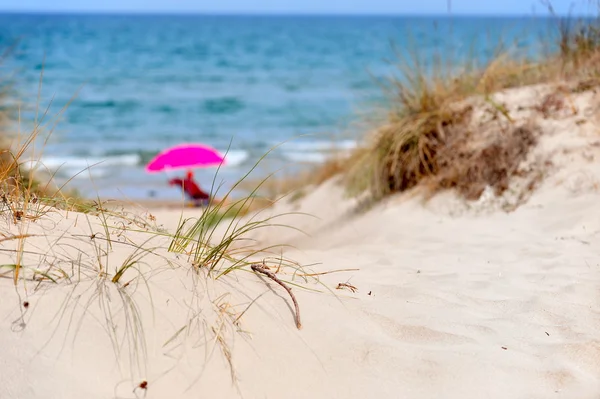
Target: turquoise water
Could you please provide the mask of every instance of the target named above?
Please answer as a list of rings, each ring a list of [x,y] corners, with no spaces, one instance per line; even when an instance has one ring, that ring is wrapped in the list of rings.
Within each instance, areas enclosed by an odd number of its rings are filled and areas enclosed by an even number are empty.
[[[492,56],[500,37],[513,48],[541,50],[540,39],[555,34],[556,20],[530,18],[279,16],[220,16],[34,15],[0,14],[0,49],[17,43],[15,50],[2,66],[2,73],[14,73],[19,98],[25,106],[24,121],[33,119],[41,71],[43,75],[40,107],[50,104],[49,115],[55,115],[76,95],[60,119],[44,151],[44,165],[51,170],[58,170],[57,178],[63,181],[92,164],[100,163],[73,179],[69,184],[87,195],[139,198],[153,196],[178,199],[181,193],[165,186],[166,175],[146,175],[142,166],[161,149],[184,142],[203,142],[224,151],[229,148],[228,165],[220,173],[225,185],[230,185],[273,145],[295,138],[270,154],[259,175],[282,167],[292,171],[300,164],[322,161],[334,141],[341,148],[352,148],[355,138],[363,132],[356,127],[357,111],[364,112],[381,98],[381,91],[374,79],[395,73],[389,61],[394,59],[393,43],[400,53],[416,47],[425,60],[440,51],[450,53],[457,59],[471,55],[483,60]],[[199,174],[203,186],[209,186],[214,169]]]

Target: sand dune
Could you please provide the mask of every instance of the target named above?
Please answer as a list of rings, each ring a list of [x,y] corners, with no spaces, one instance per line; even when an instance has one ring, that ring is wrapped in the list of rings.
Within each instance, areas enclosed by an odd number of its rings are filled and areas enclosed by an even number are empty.
[[[285,290],[253,273],[235,272],[215,281],[194,273],[186,257],[165,251],[169,238],[145,233],[161,226],[170,232],[177,227],[180,211],[155,209],[140,218],[138,231],[124,231],[114,242],[107,269],[122,265],[138,246],[157,248],[138,265],[144,279],[120,290],[97,278],[98,241],[89,238],[93,233],[102,234],[102,221],[90,216],[54,212],[29,225],[26,248],[34,252],[24,258],[31,263],[59,263],[66,271],[69,259],[79,259],[87,277],[74,284],[21,283],[16,291],[10,279],[0,279],[0,343],[0,398],[198,398],[524,398],[598,398],[600,389],[600,217],[597,211],[600,185],[600,138],[593,117],[585,123],[578,122],[596,98],[586,92],[573,100],[580,113],[540,122],[543,133],[527,164],[547,167],[541,184],[518,208],[511,210],[523,187],[518,178],[503,196],[484,195],[478,202],[466,202],[451,192],[441,193],[425,203],[416,193],[393,196],[365,210],[359,200],[346,198],[336,181],[328,182],[296,202],[284,201],[264,212],[265,216],[290,212],[309,213],[283,216],[279,222],[303,229],[306,234],[280,227],[266,228],[251,235],[258,245],[290,244],[284,255],[306,266],[306,273],[340,271],[305,280],[285,268],[278,276],[301,285],[293,289],[300,304],[303,328],[295,329],[293,308]],[[500,94],[528,104],[543,87]],[[15,262],[13,254],[2,252],[2,265]],[[335,290],[339,283],[350,283],[357,291]],[[7,218],[6,230],[14,234],[20,229]],[[132,312],[140,317],[140,324],[129,324]],[[195,216],[200,210],[184,209],[185,216]],[[135,387],[145,379],[148,383],[146,391]]]

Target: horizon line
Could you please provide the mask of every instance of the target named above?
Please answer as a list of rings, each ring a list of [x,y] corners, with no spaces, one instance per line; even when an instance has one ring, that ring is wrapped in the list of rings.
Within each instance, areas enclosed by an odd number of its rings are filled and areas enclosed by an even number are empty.
[[[541,13],[529,12],[531,13],[466,13],[456,12],[422,13],[376,12],[369,13],[349,12],[321,12],[311,11],[305,12],[285,11],[212,11],[190,10],[153,10],[149,11],[141,10],[6,10],[0,9],[0,14],[66,15],[94,15],[117,16],[121,15],[136,16],[253,16],[276,17],[338,17],[443,17],[447,18],[464,17],[495,17],[500,18],[521,17],[542,18],[575,17],[596,18],[595,14],[586,14],[582,13],[574,14],[556,14],[552,15],[547,12]]]

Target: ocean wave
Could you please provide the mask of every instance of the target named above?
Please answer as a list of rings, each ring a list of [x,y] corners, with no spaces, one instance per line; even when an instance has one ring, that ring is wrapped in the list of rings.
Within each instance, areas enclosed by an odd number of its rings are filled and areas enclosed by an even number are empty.
[[[77,179],[93,177],[94,178],[100,178],[105,177],[111,174],[111,169],[118,167],[132,167],[138,165],[140,160],[138,154],[130,154],[112,157],[98,157],[56,156],[45,156],[38,160],[28,160],[23,166],[29,169],[48,171],[62,177],[73,178]]]
[[[112,159],[124,157],[132,157],[137,156],[138,161],[136,166],[144,166],[150,162],[160,151],[156,150],[152,151],[150,150],[131,151],[115,150],[111,150],[102,155],[108,159]],[[225,166],[238,166],[244,163],[249,157],[249,152],[242,150],[230,150],[227,154],[225,150],[219,150],[219,152],[225,156],[226,160]]]
[[[111,109],[116,108],[124,110],[133,110],[139,107],[140,103],[135,100],[121,100],[119,101],[111,99],[104,100],[79,100],[73,103],[72,107],[76,108],[89,109]]]
[[[357,145],[357,141],[351,140],[332,141],[319,140],[313,141],[290,141],[284,144],[282,147],[285,151],[310,152],[326,152],[345,151],[354,149]]]
[[[138,161],[137,165],[145,165],[153,159],[160,151],[156,150],[135,150],[131,149],[125,150],[120,150],[116,149],[114,150],[108,150],[103,153],[99,156],[96,156],[96,158],[102,157],[107,158],[113,158],[134,156],[138,156]]]
[[[300,141],[287,143],[283,147],[283,154],[286,159],[290,161],[302,163],[320,163],[324,162],[334,154],[345,154],[357,147],[357,142],[353,140],[344,140],[342,141]]]
[[[98,156],[94,157],[56,156],[51,156],[43,157],[41,161],[41,165],[51,170],[56,170],[60,168],[77,169],[83,170],[89,167],[100,166],[104,167],[111,166],[135,166],[140,164],[140,156],[137,154],[123,154],[123,155],[104,157]]]
[[[221,152],[225,157],[225,165],[223,166],[230,167],[236,167],[242,165],[249,157],[249,152],[242,150],[229,150],[227,153]]]
[[[235,113],[243,109],[245,106],[244,102],[237,97],[229,96],[228,97],[214,98],[208,99],[204,101],[203,106],[205,111],[211,114],[230,114]]]
[[[60,175],[66,175],[73,176],[83,171],[89,170],[93,177],[103,177],[110,174],[110,169],[121,167],[144,167],[158,152],[147,151],[131,152],[124,152],[114,151],[106,155],[84,156],[69,155],[67,156],[45,156],[40,160],[30,160],[24,163],[24,167],[31,169],[37,169],[48,170],[52,172],[58,171]],[[226,160],[224,167],[236,167],[242,165],[249,157],[249,152],[242,150],[230,150],[228,153],[222,152],[225,156]],[[83,173],[84,176],[88,176],[88,173]]]
[[[330,157],[330,153],[320,152],[284,152],[284,155],[287,160],[299,163],[322,163],[326,161]]]

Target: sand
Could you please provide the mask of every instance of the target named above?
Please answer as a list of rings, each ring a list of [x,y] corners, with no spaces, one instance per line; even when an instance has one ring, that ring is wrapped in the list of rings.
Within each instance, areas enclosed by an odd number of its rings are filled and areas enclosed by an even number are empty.
[[[6,220],[3,234],[27,228],[26,249],[33,252],[25,257],[24,264],[58,264],[66,270],[70,259],[77,259],[84,275],[58,285],[28,281],[15,288],[10,278],[0,278],[0,343],[0,399],[9,398],[361,398],[599,398],[600,385],[600,215],[597,210],[600,197],[600,137],[591,104],[598,104],[594,93],[583,93],[573,100],[579,113],[538,121],[544,133],[527,163],[532,167],[545,166],[543,179],[530,197],[513,209],[525,182],[517,180],[501,198],[486,193],[478,202],[466,202],[450,191],[424,202],[417,192],[393,196],[367,207],[358,199],[347,198],[336,180],[329,181],[296,201],[285,200],[262,213],[263,217],[292,212],[304,213],[282,216],[279,222],[302,229],[304,233],[284,227],[268,227],[249,235],[257,246],[288,244],[282,255],[304,266],[304,272],[335,272],[304,280],[287,268],[277,275],[299,285],[292,288],[300,304],[303,329],[295,329],[292,303],[283,288],[252,273],[237,271],[217,280],[195,273],[186,257],[165,251],[170,239],[147,231],[174,231],[181,217],[197,217],[199,209],[153,208],[119,236],[115,232],[112,250],[102,240],[103,224],[120,226],[118,221],[55,211],[35,222]],[[110,273],[136,252],[136,246],[153,249],[138,265],[142,278],[121,289],[98,277],[98,259]],[[499,94],[514,107],[532,102],[546,87],[534,87]],[[2,242],[1,264],[14,263],[14,241]],[[352,285],[357,291],[335,289],[340,282]],[[135,387],[146,379],[146,390]],[[139,272],[130,270],[123,281]]]

